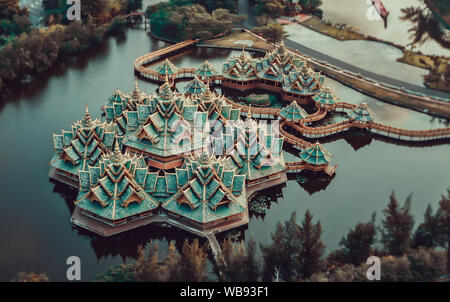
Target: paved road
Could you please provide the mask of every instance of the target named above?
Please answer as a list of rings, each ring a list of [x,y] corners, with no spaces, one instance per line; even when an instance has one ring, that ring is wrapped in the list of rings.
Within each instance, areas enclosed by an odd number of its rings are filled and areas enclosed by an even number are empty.
[[[360,73],[363,77],[367,77],[382,83],[403,87],[406,89],[431,96],[434,96],[448,99],[450,102],[450,93],[442,91],[430,89],[391,78],[387,76],[378,74],[347,63],[305,46],[293,40],[287,39],[284,44],[289,47],[298,50],[306,55],[319,60],[326,61],[331,64],[354,73]],[[244,27],[250,29],[256,26],[259,26],[254,15],[253,14],[247,0],[238,0],[238,14],[246,14],[249,16],[247,21],[244,22]]]

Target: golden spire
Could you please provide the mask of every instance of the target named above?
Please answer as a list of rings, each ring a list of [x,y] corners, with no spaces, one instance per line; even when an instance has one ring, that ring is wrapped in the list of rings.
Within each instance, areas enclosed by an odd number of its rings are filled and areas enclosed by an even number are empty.
[[[134,80],[134,88],[135,92],[139,92],[138,81],[137,82],[137,78],[135,75]]]
[[[117,163],[122,161],[122,153],[119,146],[118,138],[116,137],[115,145],[113,153],[113,161]]]
[[[92,119],[90,115],[88,107],[88,103],[86,101],[85,106],[85,115],[82,121],[83,122],[83,126],[87,127],[91,126],[92,122]]]

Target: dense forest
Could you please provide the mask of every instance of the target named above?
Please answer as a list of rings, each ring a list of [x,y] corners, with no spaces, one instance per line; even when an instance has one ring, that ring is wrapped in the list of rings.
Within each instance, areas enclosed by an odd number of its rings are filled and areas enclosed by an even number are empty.
[[[83,51],[101,42],[106,34],[117,34],[122,33],[126,23],[120,19],[114,19],[114,17],[142,7],[142,0],[107,0],[87,1],[81,7],[82,21],[76,21],[68,22],[66,18],[67,5],[65,0],[43,0],[46,28],[36,28],[31,25],[28,16],[28,10],[19,6],[19,0],[0,0],[0,91],[5,87],[6,83],[18,80],[25,80],[46,71],[59,59],[69,58],[75,54]],[[93,22],[100,19],[104,23]]]
[[[246,16],[238,16],[232,12],[236,11],[236,0],[214,1],[171,0],[168,2],[163,2],[150,6],[146,9],[146,13],[151,22],[151,31],[156,35],[178,41],[186,39],[203,38],[201,39],[212,37],[220,33],[229,31],[234,25],[240,23],[246,19]]]

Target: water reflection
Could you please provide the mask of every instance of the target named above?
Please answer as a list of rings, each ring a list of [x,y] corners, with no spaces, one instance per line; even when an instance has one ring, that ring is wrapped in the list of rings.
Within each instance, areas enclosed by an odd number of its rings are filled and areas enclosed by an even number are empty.
[[[288,173],[288,179],[297,182],[310,196],[318,192],[326,189],[330,184],[336,175],[336,173],[331,177],[321,172],[316,173],[312,171],[302,171],[298,173]]]
[[[269,211],[272,204],[277,202],[283,198],[283,194],[282,189],[287,185],[282,184],[263,190],[259,191],[252,195],[249,201],[249,212],[250,218],[262,219],[263,221],[267,212]]]

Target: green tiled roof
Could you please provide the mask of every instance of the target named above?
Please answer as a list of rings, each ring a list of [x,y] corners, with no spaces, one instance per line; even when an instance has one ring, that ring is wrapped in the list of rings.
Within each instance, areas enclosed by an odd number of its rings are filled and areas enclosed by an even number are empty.
[[[329,105],[335,104],[336,103],[338,99],[328,87],[324,87],[326,88],[322,88],[320,92],[316,94],[313,98],[313,100],[320,104]]]
[[[190,157],[186,159],[185,165],[181,168],[176,168],[176,183],[179,191],[161,206],[167,210],[183,216],[200,223],[206,223],[245,211],[247,207],[245,192],[245,179],[244,175],[236,175],[234,170],[225,170],[223,165],[224,159],[213,156],[205,155],[201,155],[195,158]],[[168,178],[167,172],[165,177]]]
[[[186,140],[191,141],[190,129],[189,124],[179,113],[175,101],[172,97],[165,97],[169,95],[170,88],[166,83],[161,86],[160,97],[157,101],[156,112],[148,116],[145,123],[141,124],[136,130],[128,134],[124,141],[125,145],[142,151],[163,157],[167,157],[185,152],[190,150],[190,145],[184,143]]]
[[[206,60],[196,71],[195,73],[199,76],[202,77],[208,77],[213,76],[218,74],[217,70]]]
[[[249,119],[239,124],[239,121],[234,134],[234,138],[229,136],[228,134],[224,134],[225,149],[230,156],[227,160],[226,168],[236,169],[238,173],[246,176],[246,179],[251,180],[260,178],[280,172],[286,169],[282,152],[283,138],[274,138],[274,134],[270,132],[270,129],[261,129],[254,120]],[[226,133],[230,133],[228,130]]]
[[[330,161],[332,156],[331,155],[319,142],[316,142],[313,146],[305,150],[300,153],[300,158],[306,162],[313,165],[317,165],[328,164]]]
[[[104,155],[101,160],[99,167],[91,167],[80,172],[80,191],[76,202],[76,206],[82,209],[111,221],[118,220],[152,210],[158,208],[158,202],[145,192],[143,188],[135,178],[142,179],[142,173],[146,171],[145,162],[142,157],[136,157],[121,153],[118,142],[116,143],[114,151]]]
[[[366,103],[362,103],[361,105],[354,109],[349,113],[350,118],[351,118],[356,121],[365,123],[368,122],[372,122],[374,119],[374,115],[373,113],[367,105]]]
[[[194,77],[194,79],[188,83],[189,84],[185,87],[185,91],[186,93],[195,94],[200,94],[205,92],[207,88],[206,89],[206,85],[197,77]]]
[[[295,121],[303,119],[308,115],[302,107],[300,107],[296,101],[293,101],[292,103],[286,106],[280,110],[280,115],[286,119],[289,120]]]
[[[88,165],[93,166],[97,165],[102,152],[112,148],[113,141],[115,136],[113,124],[102,123],[98,120],[92,120],[86,104],[86,110],[85,115],[82,120],[73,124],[72,131],[63,131],[61,135],[53,134],[55,154],[50,162],[51,166],[78,176],[78,170],[83,170],[87,169]]]
[[[162,75],[170,75],[175,74],[178,70],[176,66],[171,63],[167,58],[157,69],[157,72]]]

